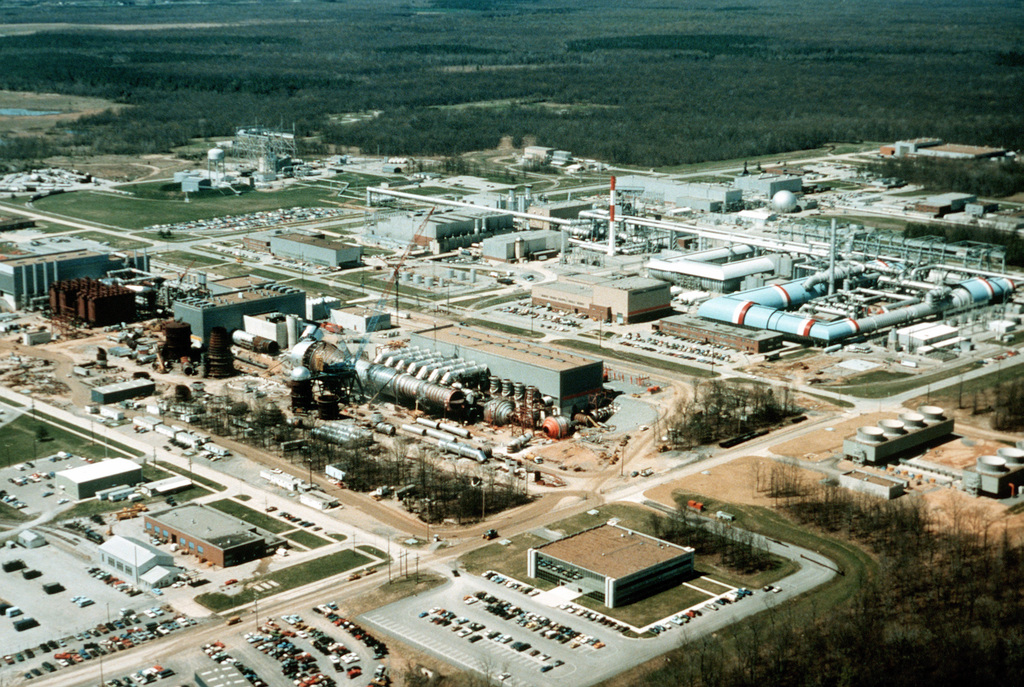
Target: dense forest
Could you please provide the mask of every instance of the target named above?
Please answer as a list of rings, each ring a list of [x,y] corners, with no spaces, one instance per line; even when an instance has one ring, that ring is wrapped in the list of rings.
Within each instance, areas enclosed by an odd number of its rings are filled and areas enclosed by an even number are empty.
[[[804,149],[835,141],[895,139],[928,135],[958,142],[1024,148],[1022,7],[1004,0],[905,2],[875,0],[826,6],[795,0],[742,0],[724,5],[704,2],[497,0],[302,0],[288,3],[171,3],[109,8],[62,3],[59,26],[49,5],[0,7],[0,85],[1,89],[99,96],[131,107],[87,117],[42,142],[0,141],[0,158],[38,158],[56,151],[80,153],[159,153],[197,136],[228,137],[236,126],[254,123],[294,126],[312,154],[352,147],[395,155],[449,155],[495,147],[502,136],[571,150],[577,155],[648,167]],[[365,117],[341,118],[342,113],[366,113]],[[44,24],[22,32],[18,25]]]

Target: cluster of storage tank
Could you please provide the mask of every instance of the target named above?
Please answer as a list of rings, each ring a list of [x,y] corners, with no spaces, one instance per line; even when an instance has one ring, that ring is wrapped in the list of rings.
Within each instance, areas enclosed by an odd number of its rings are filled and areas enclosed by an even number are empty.
[[[981,473],[993,475],[999,475],[1014,472],[1024,467],[1024,450],[1012,447],[1003,447],[996,450],[996,456],[986,455],[978,457],[976,463],[976,470]]]
[[[930,405],[921,405],[916,412],[903,412],[898,419],[887,419],[879,421],[876,426],[863,426],[858,428],[856,434],[858,441],[871,444],[881,443],[913,432],[946,419],[942,408]]]

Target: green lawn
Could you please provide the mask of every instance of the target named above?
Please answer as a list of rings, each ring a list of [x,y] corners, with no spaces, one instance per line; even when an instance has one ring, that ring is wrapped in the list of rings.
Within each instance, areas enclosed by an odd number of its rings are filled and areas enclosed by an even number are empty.
[[[292,525],[257,511],[231,499],[221,499],[207,504],[206,505],[238,518],[274,534],[278,534],[293,529]]]
[[[231,260],[225,256],[224,258],[216,257],[185,251],[166,251],[152,254],[151,257],[161,260],[178,264],[184,266],[204,266],[220,265]]]
[[[242,215],[260,211],[282,208],[333,205],[336,192],[324,187],[300,186],[296,185],[273,191],[258,191],[246,189],[240,196],[228,191],[208,191],[189,195],[189,203],[180,191],[180,185],[166,182],[155,182],[124,187],[133,195],[128,196],[90,191],[81,191],[50,196],[34,203],[35,209],[107,225],[136,229],[162,224],[167,224],[232,215]]]
[[[383,561],[387,561],[388,557],[387,553],[377,548],[370,545],[357,545],[356,549],[375,557]]]
[[[115,449],[114,441],[111,448],[105,448],[101,443],[91,443],[86,429],[84,437],[70,432],[62,424],[53,424],[50,417],[38,412],[38,420],[26,413],[0,428],[0,460],[6,465],[50,456],[62,450],[80,456],[96,459],[136,454],[125,454]],[[44,427],[49,438],[46,442],[37,440],[37,430],[40,426]],[[99,426],[96,430],[97,439],[103,438],[102,433],[106,428]],[[62,463],[60,470],[67,466]]]
[[[308,561],[261,576],[258,581],[275,581],[278,585],[272,591],[259,593],[260,599],[339,574],[356,567],[369,563],[371,559],[360,553],[346,549],[339,552]],[[258,592],[247,586],[240,593],[231,595],[215,592],[206,593],[196,597],[196,601],[214,612],[219,612],[251,602],[256,598]],[[247,579],[245,583],[254,582],[254,579]]]
[[[85,231],[74,234],[76,238],[92,240],[109,245],[113,250],[129,250],[139,248],[147,248],[152,247],[152,242],[135,240],[126,236],[98,231]]]
[[[79,503],[60,514],[60,519],[69,520],[81,517],[87,517],[94,514],[105,514],[120,510],[125,507],[131,505],[129,501],[122,501],[116,502],[94,499]],[[179,504],[209,495],[210,490],[194,485],[187,489],[172,495]],[[140,501],[146,504],[160,504],[164,503],[165,496],[154,495]],[[160,477],[152,477],[153,473],[144,471],[144,475],[149,479],[160,479]]]
[[[529,297],[529,293],[524,291],[518,291],[512,294],[506,294],[497,296],[489,295],[480,296],[476,298],[460,300],[453,303],[453,306],[467,309],[480,310],[502,304],[520,300]]]
[[[191,473],[185,468],[181,468],[169,463],[158,461],[156,464],[165,469],[183,476],[189,477],[194,482],[202,485],[218,492],[227,490],[225,486],[207,478]]]
[[[22,522],[31,520],[34,516],[29,516],[20,510],[12,507],[5,503],[0,502],[0,521],[5,521],[9,522],[14,521]]]
[[[914,389],[926,389],[929,384],[944,380],[974,369],[983,364],[979,362],[970,362],[953,367],[943,366],[935,372],[922,375],[904,375],[892,372],[888,373],[888,381],[881,375],[866,382],[861,381],[858,377],[855,384],[839,386],[828,386],[830,390],[862,398],[883,398]]]
[[[533,331],[515,326],[483,319],[467,319],[462,323],[469,326],[491,329],[515,336],[525,338],[542,338],[545,334],[541,331]]]
[[[551,342],[551,343],[580,351],[603,358],[610,358],[632,363],[696,377],[712,378],[720,376],[708,370],[691,366],[681,363],[600,346],[596,344],[576,339],[559,339]]]
[[[309,549],[313,549],[322,547],[332,543],[327,540],[312,534],[304,530],[296,530],[283,535],[287,539],[303,546]]]

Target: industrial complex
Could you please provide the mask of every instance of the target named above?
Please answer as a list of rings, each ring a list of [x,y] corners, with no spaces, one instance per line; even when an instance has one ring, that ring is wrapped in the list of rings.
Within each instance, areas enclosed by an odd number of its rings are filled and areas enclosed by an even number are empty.
[[[3,551],[21,556],[30,574],[6,577],[0,604],[20,594],[43,626],[0,627],[3,646],[45,642],[58,617],[31,583],[45,549],[60,562],[44,574],[83,589],[73,606],[118,606],[120,595],[173,606],[180,629],[192,615],[212,629],[238,624],[239,653],[261,651],[264,635],[320,649],[353,680],[372,673],[374,687],[390,684],[378,637],[397,636],[442,663],[455,655],[462,670],[508,664],[504,685],[588,684],[587,665],[603,666],[608,676],[679,644],[680,626],[697,638],[813,590],[841,573],[827,555],[752,534],[751,513],[824,494],[881,509],[891,499],[948,514],[971,504],[1014,526],[1024,484],[1024,446],[1003,386],[1018,377],[1024,318],[1024,268],[998,232],[1024,230],[1020,203],[876,178],[868,164],[894,156],[988,160],[1002,151],[921,139],[766,164],[732,162],[703,173],[639,172],[613,177],[602,163],[539,144],[488,158],[488,174],[447,174],[438,160],[346,154],[304,160],[294,131],[245,125],[173,172],[159,193],[176,196],[160,223],[140,229],[82,228],[39,196],[29,207],[5,203],[0,264],[0,428],[11,426],[2,505],[33,519]],[[370,611],[358,606],[382,580],[408,579],[416,595]],[[287,683],[329,684],[325,671],[302,670],[306,653]],[[198,219],[204,194],[238,213]],[[339,655],[325,639],[339,627],[353,634]],[[188,666],[197,685],[234,679]],[[745,546],[763,566],[731,566]],[[705,556],[700,530],[727,543]],[[316,207],[292,207],[294,190]],[[128,198],[132,185],[109,185]]]

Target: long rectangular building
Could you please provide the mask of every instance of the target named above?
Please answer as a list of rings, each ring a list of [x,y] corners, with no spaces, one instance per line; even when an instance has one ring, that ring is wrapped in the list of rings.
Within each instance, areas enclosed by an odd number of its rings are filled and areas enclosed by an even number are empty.
[[[334,241],[321,237],[295,233],[270,235],[269,248],[272,254],[312,264],[335,267],[356,267],[361,263],[362,248],[357,245]]]
[[[411,334],[410,344],[439,352],[447,356],[460,357],[488,367],[490,374],[536,386],[541,394],[553,397],[564,414],[571,414],[575,408],[585,406],[590,396],[600,392],[603,387],[603,361],[547,347],[535,342],[529,342],[460,325],[444,325]]]
[[[642,277],[630,277],[613,279],[591,275],[574,275],[558,281],[534,285],[530,292],[533,305],[545,305],[557,310],[586,315],[594,319],[606,321],[613,320],[626,324],[651,319],[671,312],[671,298],[670,285],[664,281]]]
[[[528,575],[571,588],[612,608],[632,603],[677,585],[692,575],[694,570],[694,549],[677,545],[614,524],[603,524],[527,551]]]
[[[147,534],[177,545],[182,553],[196,556],[201,562],[205,561],[224,567],[229,567],[270,555],[286,541],[269,532],[215,509],[196,504],[190,504],[155,513],[144,514],[144,527]]]
[[[212,329],[217,326],[222,326],[230,333],[237,329],[244,329],[244,316],[276,312],[301,316],[305,315],[305,292],[293,287],[275,284],[268,284],[261,288],[250,288],[213,295],[205,298],[191,297],[176,301],[173,305],[174,319],[188,323],[191,327],[192,334],[206,341]]]
[[[49,288],[52,283],[63,280],[82,278],[100,278],[112,271],[130,267],[148,272],[149,263],[148,256],[144,255],[122,257],[114,254],[79,249],[68,251],[12,257],[0,260],[0,295],[15,309],[26,307],[36,299],[49,298]]]

